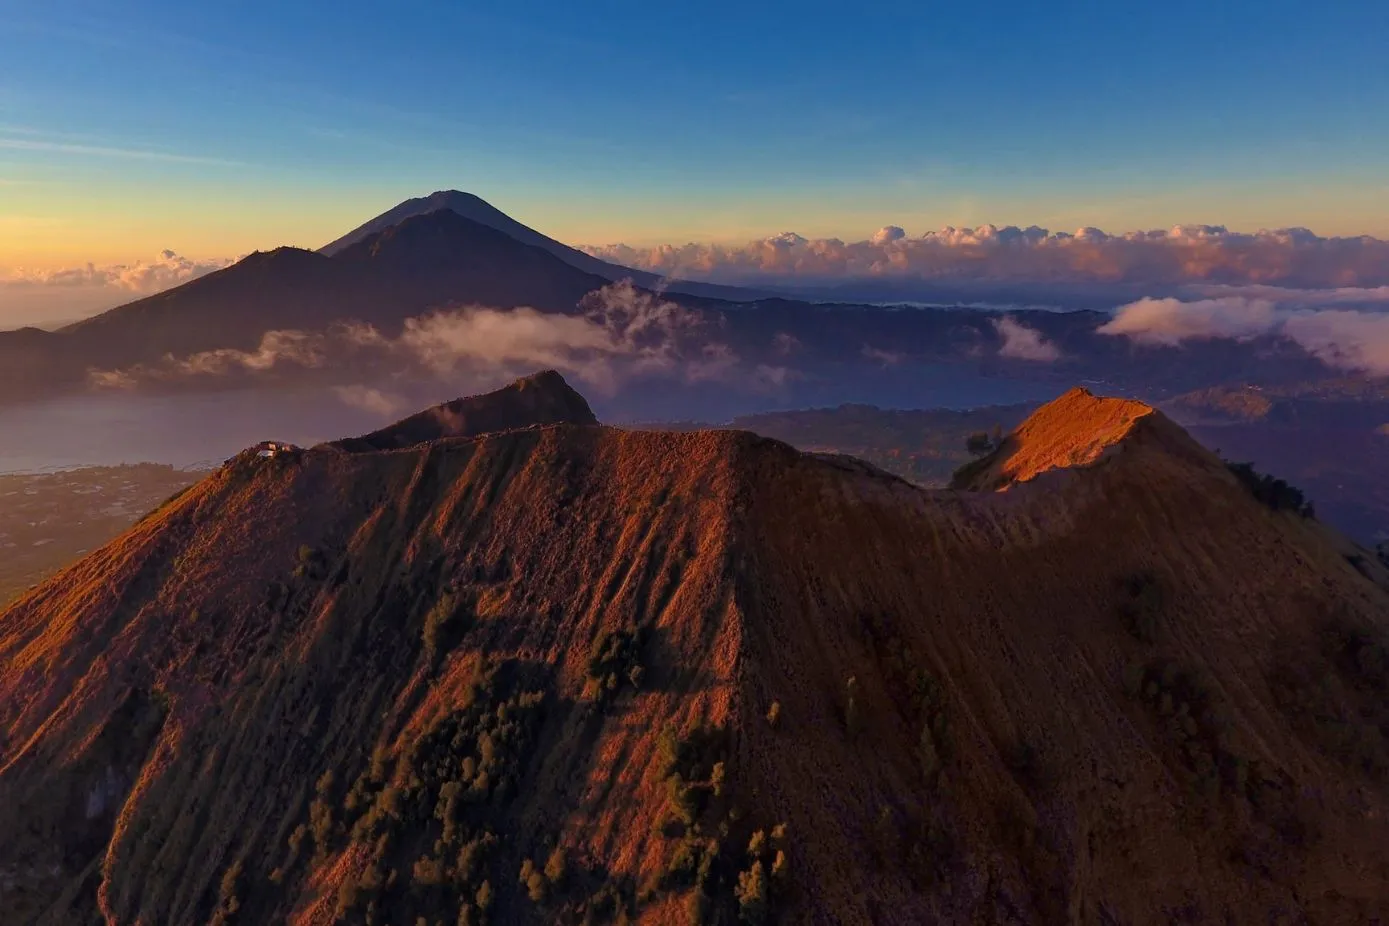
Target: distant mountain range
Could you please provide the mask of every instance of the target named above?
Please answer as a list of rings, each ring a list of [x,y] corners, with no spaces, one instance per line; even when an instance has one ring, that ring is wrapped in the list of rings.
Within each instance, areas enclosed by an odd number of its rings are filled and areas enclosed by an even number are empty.
[[[942,396],[943,369],[992,380],[1062,385],[1081,379],[1115,390],[1158,397],[1229,383],[1310,381],[1327,375],[1326,367],[1306,352],[1270,336],[1244,343],[1214,340],[1165,349],[1139,348],[1124,338],[1096,334],[1108,316],[1099,312],[1018,311],[1003,328],[998,313],[978,310],[812,303],[721,287],[670,281],[596,259],[534,231],[468,193],[442,192],[400,204],[317,252],[285,247],[252,254],[231,267],[52,332],[30,329],[0,333],[0,403],[82,392],[95,380],[108,386],[136,382],[127,372],[154,366],[204,369],[232,351],[253,354],[235,374],[200,375],[196,382],[144,377],[142,388],[215,389],[255,382],[331,382],[336,375],[357,381],[383,373],[315,344],[315,363],[285,367],[257,354],[267,333],[290,331],[288,346],[301,348],[332,326],[369,326],[379,338],[395,338],[412,318],[449,307],[480,306],[509,311],[525,306],[547,315],[580,315],[586,295],[628,279],[644,297],[679,303],[682,319],[699,323],[674,325],[654,365],[665,370],[659,388],[635,391],[645,414],[657,417],[703,417],[754,410],[719,398],[719,391],[774,390],[782,407],[849,400],[921,406],[923,391]],[[974,389],[953,396],[956,406],[1055,395],[1048,385],[1020,394]],[[653,345],[604,329],[624,350],[652,360]],[[389,375],[419,375],[419,365],[396,364]],[[649,337],[652,319],[626,319]],[[556,360],[526,355],[525,367]],[[659,308],[662,325],[676,316]],[[844,394],[845,385],[871,390]]]

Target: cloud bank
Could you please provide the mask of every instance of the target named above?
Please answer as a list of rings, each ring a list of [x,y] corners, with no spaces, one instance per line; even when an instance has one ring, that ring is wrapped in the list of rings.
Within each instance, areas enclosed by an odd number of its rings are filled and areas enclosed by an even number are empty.
[[[172,250],[166,249],[150,261],[100,266],[90,263],[79,267],[51,270],[32,270],[16,269],[0,276],[0,286],[39,286],[72,288],[103,287],[123,293],[155,293],[230,265],[235,262],[230,259],[197,260],[182,256]]]
[[[1244,291],[1225,287],[1212,297],[1187,300],[1175,298],[1145,298],[1116,309],[1113,319],[1097,329],[1100,334],[1125,337],[1143,346],[1177,347],[1189,341],[1214,340],[1249,341],[1266,336],[1289,340],[1331,367],[1378,376],[1389,376],[1389,288],[1340,290],[1322,294],[1251,287]]]
[[[612,393],[625,378],[646,375],[666,376],[690,382],[713,381],[773,385],[786,381],[788,370],[745,363],[733,348],[717,339],[717,329],[703,315],[622,281],[588,294],[578,315],[550,314],[527,307],[505,310],[473,306],[408,318],[399,336],[387,337],[369,325],[338,325],[316,332],[285,330],[268,332],[254,350],[217,349],[125,370],[92,371],[88,381],[97,388],[129,388],[196,377],[257,376],[292,370],[347,369],[397,376],[424,374],[457,383],[494,379],[499,375],[552,367],[580,380],[601,393]],[[339,398],[353,406],[383,411],[399,404],[394,395],[376,388],[352,386],[339,390]]]
[[[865,241],[846,242],[836,238],[811,239],[789,232],[739,246],[692,244],[636,248],[621,244],[583,248],[599,258],[677,278],[698,278],[730,283],[817,282],[868,278],[1049,283],[1115,283],[1176,285],[1196,283],[1257,284],[1313,288],[1389,286],[1389,242],[1371,237],[1321,237],[1303,227],[1240,233],[1222,226],[1192,225],[1114,235],[1089,226],[1068,234],[1042,228],[986,225],[975,228],[949,227],[914,237],[890,224]]]
[[[153,259],[126,264],[98,265],[91,263],[76,267],[37,270],[19,268],[0,272],[0,328],[30,324],[71,321],[132,299],[154,294],[231,265],[232,259],[196,260],[166,249]]]

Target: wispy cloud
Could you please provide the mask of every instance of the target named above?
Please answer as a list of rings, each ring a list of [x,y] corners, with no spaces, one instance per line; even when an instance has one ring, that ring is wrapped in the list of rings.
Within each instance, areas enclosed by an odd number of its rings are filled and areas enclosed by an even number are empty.
[[[747,363],[732,347],[718,340],[704,316],[621,281],[596,291],[584,299],[582,315],[549,314],[525,307],[505,311],[481,307],[431,313],[406,320],[400,335],[391,338],[366,325],[337,325],[323,331],[273,331],[253,350],[218,349],[130,369],[93,372],[89,381],[98,388],[134,388],[148,382],[164,382],[192,377],[260,376],[288,370],[369,370],[389,376],[426,375],[454,383],[548,367],[573,375],[600,393],[611,393],[626,377],[652,375],[692,382],[743,382],[756,386],[775,386],[792,377],[789,370]],[[383,411],[392,407],[392,395],[349,387],[338,395],[344,402]]]
[[[1045,339],[1041,332],[1018,321],[1010,315],[992,320],[992,324],[1002,340],[999,355],[1007,358],[1038,362],[1053,362],[1061,358],[1061,351],[1055,344]]]
[[[183,154],[147,148],[130,148],[76,143],[60,141],[28,138],[0,138],[0,149],[6,150],[65,154],[92,157],[143,160],[170,163],[196,164],[208,166],[235,167],[247,166],[243,162],[215,157]]]
[[[1290,291],[1286,298],[1266,287],[1251,287],[1247,293],[1231,287],[1220,297],[1193,300],[1145,298],[1119,308],[1113,319],[1098,329],[1101,334],[1126,337],[1140,345],[1155,347],[1178,347],[1189,341],[1212,340],[1248,341],[1268,336],[1290,340],[1332,367],[1389,377],[1389,288],[1332,291],[1328,296],[1328,307],[1315,307],[1304,291]],[[1345,308],[1343,304],[1355,304],[1359,308]]]

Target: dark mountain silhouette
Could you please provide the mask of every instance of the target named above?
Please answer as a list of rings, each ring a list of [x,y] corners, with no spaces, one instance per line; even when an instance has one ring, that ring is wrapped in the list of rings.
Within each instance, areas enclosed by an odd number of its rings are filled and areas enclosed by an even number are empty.
[[[464,434],[368,453],[327,445],[263,460],[248,452],[0,613],[0,923],[224,923],[959,923],[1372,922],[1389,914],[1386,770],[1386,575],[1374,562],[1348,562],[1343,542],[1313,520],[1265,505],[1159,412],[1078,392],[1040,411],[1009,437],[1001,492],[924,491],[859,463],[816,458],[740,431],[665,433],[547,422],[551,403],[582,413],[556,375],[471,403]],[[513,413],[517,395],[547,396],[536,419]]]
[[[518,241],[540,248],[578,269],[615,282],[626,278],[645,288],[732,301],[749,301],[768,294],[756,290],[685,280],[666,280],[655,274],[606,262],[555,240],[515,220],[474,194],[449,189],[405,201],[320,249],[320,254],[335,255],[379,232],[412,217],[445,209],[502,232]]]
[[[353,452],[400,449],[447,438],[475,437],[486,433],[553,424],[596,425],[598,421],[584,398],[569,386],[558,372],[549,370],[521,379],[501,389],[484,395],[460,398],[431,408],[367,435],[338,442],[335,446]]]
[[[582,272],[547,253],[445,209],[407,219],[331,256],[288,247],[252,254],[236,264],[157,295],[124,305],[54,332],[27,330],[0,334],[0,398],[25,397],[80,387],[88,369],[115,369],[218,349],[254,350],[266,332],[273,330],[322,330],[334,322],[353,321],[374,325],[387,334],[398,332],[405,319],[433,309],[454,305],[479,305],[498,308],[528,306],[547,312],[573,312],[583,296],[609,283],[607,279]]]

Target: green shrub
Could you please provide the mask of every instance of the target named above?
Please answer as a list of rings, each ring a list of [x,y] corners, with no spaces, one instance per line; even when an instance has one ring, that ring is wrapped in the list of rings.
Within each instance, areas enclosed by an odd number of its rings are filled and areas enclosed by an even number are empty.
[[[591,645],[586,668],[589,681],[588,690],[597,700],[603,701],[617,693],[625,684],[638,690],[644,678],[645,670],[642,664],[642,653],[648,634],[646,626],[629,625],[614,632],[602,630]]]
[[[565,878],[567,870],[566,852],[561,847],[557,847],[549,854],[544,870],[545,876],[551,885],[557,887],[561,886]]]
[[[966,439],[966,450],[971,456],[978,457],[991,453],[996,447],[996,442],[987,431],[977,431],[968,435]]]
[[[758,926],[766,922],[768,910],[768,899],[766,879],[762,861],[756,861],[750,868],[739,875],[736,893],[739,909],[740,920],[752,926]]]
[[[1228,469],[1253,497],[1274,511],[1290,511],[1307,518],[1316,517],[1313,505],[1306,499],[1302,491],[1283,480],[1256,471],[1251,463],[1231,463],[1226,464]]]
[[[425,616],[422,635],[426,658],[432,662],[455,645],[459,634],[466,628],[459,597],[454,591],[446,591],[437,598]]]

